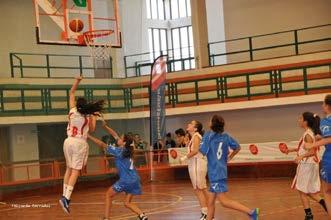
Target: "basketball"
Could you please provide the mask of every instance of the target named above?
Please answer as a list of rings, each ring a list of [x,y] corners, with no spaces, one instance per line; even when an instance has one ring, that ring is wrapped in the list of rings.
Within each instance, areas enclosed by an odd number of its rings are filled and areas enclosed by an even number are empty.
[[[82,31],[84,27],[84,23],[79,19],[76,18],[76,19],[71,20],[69,24],[69,27],[71,31],[76,32],[80,32]]]

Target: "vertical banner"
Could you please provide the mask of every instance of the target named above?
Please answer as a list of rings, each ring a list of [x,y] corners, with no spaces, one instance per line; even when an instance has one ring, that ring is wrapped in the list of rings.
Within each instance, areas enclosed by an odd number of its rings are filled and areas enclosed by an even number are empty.
[[[166,63],[167,57],[162,55],[155,59],[151,69],[150,92],[150,121],[151,143],[151,147],[161,139],[164,140],[166,134],[165,119],[165,91],[166,83],[167,61]]]

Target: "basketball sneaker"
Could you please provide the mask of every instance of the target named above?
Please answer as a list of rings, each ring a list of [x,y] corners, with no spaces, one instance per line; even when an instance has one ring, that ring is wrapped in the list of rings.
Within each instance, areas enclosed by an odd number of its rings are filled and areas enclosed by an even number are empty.
[[[305,220],[313,220],[313,216],[314,215],[310,214],[305,216]]]
[[[69,206],[70,200],[67,199],[63,196],[62,196],[59,201],[59,202],[61,206],[65,213],[66,212],[68,214],[70,214],[70,211]]]
[[[207,215],[203,213],[201,213],[201,216],[199,220],[206,220],[207,219]]]
[[[256,220],[258,220],[259,212],[260,212],[259,208],[256,208],[252,210],[250,214],[251,219]]]
[[[148,220],[148,217],[143,213],[144,214],[140,214],[138,217],[139,220]]]

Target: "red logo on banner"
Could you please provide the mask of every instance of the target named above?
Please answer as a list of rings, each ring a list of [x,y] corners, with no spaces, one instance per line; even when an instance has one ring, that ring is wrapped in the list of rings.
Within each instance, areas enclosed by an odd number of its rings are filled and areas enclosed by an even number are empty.
[[[173,159],[176,159],[178,155],[177,156],[177,151],[173,150],[170,150],[170,154]]]
[[[255,144],[251,144],[250,146],[249,144],[249,148],[250,152],[254,155],[257,155],[258,153],[258,148]]]
[[[160,57],[155,63],[153,67],[152,74],[152,78],[151,89],[154,91],[159,88],[162,83],[166,80],[166,61],[164,57]]]

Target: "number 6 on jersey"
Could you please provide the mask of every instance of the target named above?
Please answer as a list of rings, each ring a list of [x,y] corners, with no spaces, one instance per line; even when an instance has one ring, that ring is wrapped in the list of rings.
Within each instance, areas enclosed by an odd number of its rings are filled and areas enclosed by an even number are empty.
[[[220,160],[222,156],[222,152],[223,154],[222,149],[223,142],[220,142],[218,147],[217,154],[217,159]]]

